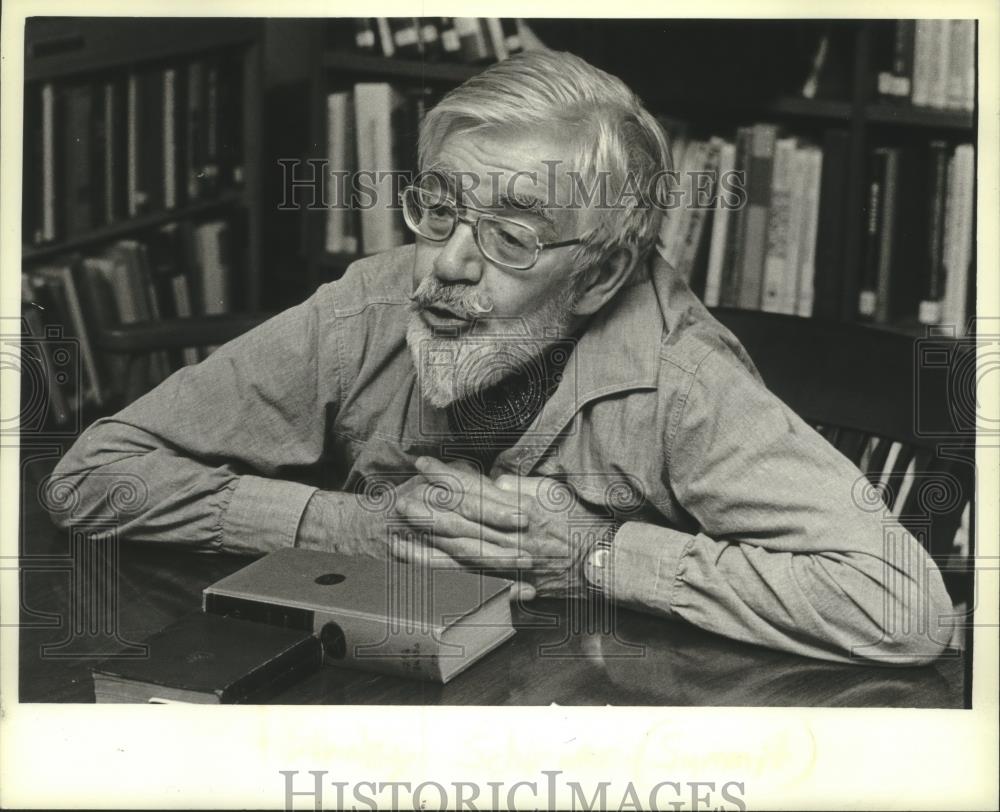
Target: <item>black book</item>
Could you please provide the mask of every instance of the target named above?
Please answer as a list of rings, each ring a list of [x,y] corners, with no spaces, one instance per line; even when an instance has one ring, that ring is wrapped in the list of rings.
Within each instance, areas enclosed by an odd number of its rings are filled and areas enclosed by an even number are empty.
[[[944,141],[933,141],[930,145],[926,164],[928,176],[926,230],[923,270],[923,291],[918,312],[919,321],[924,324],[936,324],[940,322],[945,286],[944,247],[949,149]]]
[[[844,236],[846,232],[847,198],[847,182],[849,158],[849,132],[841,129],[830,129],[823,135],[823,160],[820,190],[820,201],[815,262],[814,300],[813,315],[818,318],[832,320],[853,317],[857,304],[856,281],[850,277],[851,269],[845,268],[845,255]],[[845,309],[845,302],[849,302],[849,310]]]
[[[724,254],[720,302],[723,307],[738,307],[741,283],[741,252],[745,236],[746,210],[749,204],[748,198],[744,205],[736,208],[731,213]],[[753,127],[740,127],[737,133],[734,171],[742,173],[744,191],[749,195],[749,177],[748,168],[750,157]]]
[[[43,154],[42,99],[41,87],[29,85],[25,88],[23,122],[23,146],[24,156],[22,168],[22,243],[26,245],[34,245],[42,242],[43,202]]]
[[[876,150],[869,154],[867,173],[865,205],[863,211],[864,222],[863,241],[862,277],[856,313],[863,318],[870,319],[875,318],[878,301],[878,281],[882,242],[883,198],[886,181],[886,155],[884,151]]]
[[[317,669],[322,663],[322,645],[311,633],[211,614],[197,613],[186,617],[147,639],[148,656],[140,658],[122,657],[104,660],[92,669],[96,701],[100,703],[175,702],[206,704],[257,703]]]

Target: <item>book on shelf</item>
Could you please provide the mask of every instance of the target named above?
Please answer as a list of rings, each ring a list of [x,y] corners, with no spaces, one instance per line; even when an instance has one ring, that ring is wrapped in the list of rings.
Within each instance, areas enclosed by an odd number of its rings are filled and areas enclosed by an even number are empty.
[[[948,160],[948,144],[943,141],[933,141],[929,146],[927,169],[929,175],[928,194],[925,199],[927,208],[924,262],[924,281],[923,296],[919,304],[918,319],[922,324],[938,324],[941,319],[941,305],[944,292],[944,250]]]
[[[880,71],[878,89],[883,98],[908,100],[915,106],[935,109],[971,112],[975,106],[976,72],[975,60],[976,48],[976,20],[921,19],[895,22],[893,49],[901,48],[905,56],[898,61],[898,67],[909,70],[909,75],[896,76],[896,58],[890,76],[883,81]],[[908,59],[909,39],[912,35],[912,55]]]
[[[959,144],[949,160],[945,226],[945,241],[943,261],[945,273],[945,282],[941,313],[942,323],[956,326],[958,335],[964,334],[968,313],[974,310],[974,304],[969,301],[971,289],[970,278],[974,266],[975,156],[973,144]]]
[[[362,246],[365,253],[374,253],[402,245],[405,239],[402,216],[395,199],[392,172],[404,169],[400,153],[404,148],[400,136],[405,96],[389,83],[359,83],[354,86],[357,158],[357,169],[372,181],[367,190],[369,199],[361,201],[360,221]]]
[[[747,309],[758,309],[760,305],[763,280],[764,260],[767,244],[767,233],[771,199],[771,189],[777,126],[766,123],[757,123],[753,127],[747,173],[747,189],[748,195],[743,237],[738,306]]]
[[[211,199],[226,189],[238,187],[243,178],[242,109],[242,66],[231,54],[219,54],[160,67],[134,67],[111,76],[77,77],[25,84],[22,243],[33,246],[88,236],[94,229],[141,216],[178,209],[186,204]]]
[[[863,318],[884,324],[889,323],[891,317],[893,290],[894,242],[897,231],[896,214],[899,179],[899,149],[879,147],[871,151],[868,186],[869,194],[866,223],[863,280],[859,298],[858,313]]]
[[[814,316],[828,320],[852,319],[857,305],[857,287],[854,274],[846,266],[845,237],[848,227],[848,184],[850,153],[850,135],[845,129],[831,128],[824,133],[822,145],[822,171],[819,187],[819,209],[815,245],[815,291],[812,311]]]
[[[327,42],[334,48],[350,48],[360,53],[397,59],[460,62],[475,64],[501,60],[523,49],[522,23],[511,18],[387,17],[355,18],[348,29],[339,21],[330,24]]]
[[[417,567],[404,563],[286,547],[270,554],[203,590],[203,605],[206,612],[311,632],[319,637],[329,664],[445,683],[514,635],[508,596],[511,581],[466,571]]]
[[[322,665],[322,651],[319,641],[307,632],[198,612],[183,618],[145,640],[149,655],[139,657],[119,656],[103,660],[91,669],[97,703],[145,703],[240,704],[260,702],[309,675]]]
[[[341,91],[327,95],[327,159],[331,171],[328,176],[335,189],[331,196],[331,205],[326,215],[325,250],[330,253],[344,253],[353,254],[359,252],[357,213],[351,205],[351,186],[349,179],[353,177],[357,164],[355,137],[354,97],[350,91]]]

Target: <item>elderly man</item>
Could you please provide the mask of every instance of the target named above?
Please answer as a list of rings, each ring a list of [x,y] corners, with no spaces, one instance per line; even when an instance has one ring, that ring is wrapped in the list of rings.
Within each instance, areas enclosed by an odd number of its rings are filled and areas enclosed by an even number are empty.
[[[426,116],[419,139],[421,176],[402,193],[403,212],[417,244],[357,261],[339,281],[175,375],[115,416],[95,422],[55,471],[79,488],[78,512],[99,511],[109,474],[139,477],[149,490],[146,502],[121,516],[123,537],[242,553],[296,546],[513,574],[521,596],[577,596],[592,591],[636,609],[686,621],[730,637],[830,660],[870,659],[910,664],[934,658],[948,636],[937,624],[952,609],[938,571],[911,536],[893,548],[884,543],[884,518],[856,506],[851,496],[860,472],[764,387],[741,345],[707,311],[654,249],[663,211],[648,197],[622,191],[652,189],[670,162],[665,137],[657,123],[622,82],[567,54],[530,51],[492,67],[453,91]],[[589,194],[600,179],[608,195]]]

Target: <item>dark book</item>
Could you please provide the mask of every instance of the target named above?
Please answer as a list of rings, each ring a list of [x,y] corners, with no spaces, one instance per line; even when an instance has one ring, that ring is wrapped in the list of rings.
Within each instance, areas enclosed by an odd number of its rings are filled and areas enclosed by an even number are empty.
[[[139,188],[146,212],[160,211],[165,205],[164,160],[164,105],[165,69],[148,70],[140,75],[140,93],[141,91],[139,158],[141,182]]]
[[[41,242],[50,242],[55,240],[61,231],[61,212],[57,202],[58,185],[63,175],[63,151],[59,149],[57,134],[65,126],[59,113],[62,105],[57,104],[57,95],[53,83],[45,83],[41,89],[42,169],[41,204]]]
[[[180,620],[144,641],[148,648],[148,656],[111,658],[101,662],[92,669],[96,702],[100,703],[175,702],[206,704],[243,704],[260,702],[318,669],[322,661],[322,650],[318,640],[311,633],[210,614],[195,613]]]
[[[865,319],[871,319],[875,317],[878,298],[878,282],[880,258],[882,249],[882,238],[883,196],[886,178],[886,153],[882,150],[874,150],[869,154],[866,179],[866,196],[863,211],[863,246],[862,275],[856,314]]]
[[[24,95],[23,129],[22,200],[22,244],[27,245],[36,245],[43,241],[42,227],[43,217],[43,142],[42,97],[41,88],[34,85],[26,85]]]
[[[107,80],[97,85],[94,109],[94,143],[92,152],[96,169],[93,184],[98,191],[96,197],[99,204],[95,219],[104,224],[112,224],[125,218],[128,212],[127,143],[127,114],[125,108],[125,88],[120,80]]]
[[[898,285],[893,273],[895,264],[894,247],[897,230],[896,220],[899,178],[899,148],[883,148],[878,151],[884,155],[884,172],[882,182],[880,209],[880,243],[874,319],[877,323],[886,324],[891,320],[893,287]]]
[[[857,305],[856,280],[850,277],[851,269],[845,267],[844,235],[847,227],[847,183],[849,159],[849,132],[841,129],[830,129],[825,132],[823,140],[823,160],[820,190],[819,214],[816,243],[813,315],[818,318],[833,320],[853,317]],[[849,310],[845,310],[845,297],[849,297]]]
[[[924,251],[922,296],[918,311],[918,320],[924,324],[938,324],[941,319],[945,285],[944,240],[948,178],[949,149],[947,143],[933,140],[930,144],[926,166],[929,180],[926,200],[927,212]]]
[[[235,57],[225,56],[218,63],[218,98],[217,115],[219,182],[221,188],[230,188],[242,184],[244,177],[243,122],[243,74],[240,63]]]
[[[741,250],[745,237],[747,201],[733,209],[730,214],[724,253],[720,303],[726,307],[739,307],[741,276]],[[744,192],[748,194],[748,183],[749,179],[748,168],[752,139],[752,127],[740,127],[737,132],[734,170],[742,180]]]
[[[887,20],[874,22],[872,33],[872,61],[873,90],[876,97],[885,101],[909,101],[913,66],[915,27],[915,20]]]
[[[409,17],[390,17],[388,23],[392,33],[395,55],[400,58],[411,59],[419,58],[422,54],[422,45],[419,26],[417,18]]]
[[[184,133],[184,153],[183,160],[186,196],[189,201],[196,201],[202,197],[204,184],[203,169],[205,162],[205,64],[200,60],[192,60],[186,67]]]
[[[93,105],[93,94],[91,85],[82,84],[67,87],[63,90],[64,120],[65,124],[61,132],[65,186],[62,198],[64,209],[65,236],[72,237],[84,234],[91,230],[95,224],[93,214],[96,207],[97,189],[93,187],[92,143]]]
[[[396,562],[292,548],[276,551],[203,590],[205,611],[316,633],[323,644],[328,663],[442,682],[446,682],[513,635],[508,595],[510,581],[465,571],[422,568]]]
[[[441,39],[440,18],[423,17],[418,19],[417,17],[423,58],[429,61],[436,61],[442,58],[444,54],[443,44]]]

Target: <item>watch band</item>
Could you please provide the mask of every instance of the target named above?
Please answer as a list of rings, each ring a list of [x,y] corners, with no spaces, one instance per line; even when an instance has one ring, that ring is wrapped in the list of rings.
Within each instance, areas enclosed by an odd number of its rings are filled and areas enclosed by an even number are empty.
[[[604,594],[605,588],[610,581],[613,541],[622,523],[615,522],[605,530],[601,537],[597,539],[585,556],[583,562],[583,579],[589,590],[597,593]]]

